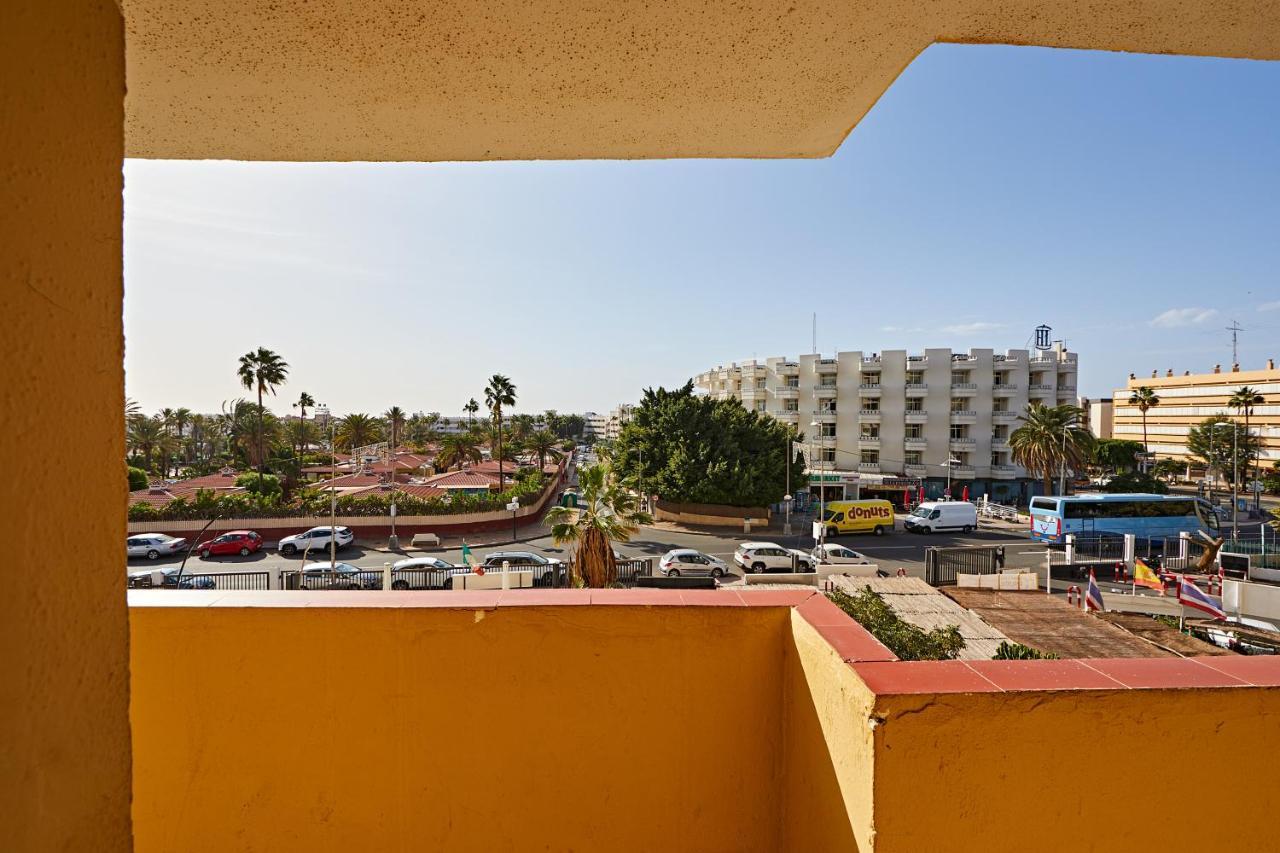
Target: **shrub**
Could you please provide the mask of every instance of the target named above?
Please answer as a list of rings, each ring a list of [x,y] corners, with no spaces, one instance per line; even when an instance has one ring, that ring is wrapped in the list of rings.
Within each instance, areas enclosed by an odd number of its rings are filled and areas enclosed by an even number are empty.
[[[248,472],[238,475],[234,484],[255,495],[259,493],[260,484],[259,475],[255,472]],[[262,474],[261,479],[261,485],[262,493],[269,496],[281,494],[283,490],[279,477],[273,474]]]
[[[837,589],[828,594],[829,599],[869,631],[901,660],[953,660],[964,646],[958,627],[953,625],[926,631],[901,619],[884,601],[881,596],[868,588],[853,596]]]
[[[129,488],[130,492],[147,488],[149,483],[148,475],[146,471],[136,467],[131,466],[127,466],[127,472]]]
[[[1153,476],[1139,472],[1129,472],[1112,477],[1105,486],[1104,491],[1111,493],[1142,493],[1165,494],[1169,491],[1168,484]]]
[[[1059,659],[1057,654],[1050,652],[1044,652],[1021,643],[1004,641],[998,646],[996,654],[991,659],[996,660],[1021,660],[1044,659]]]

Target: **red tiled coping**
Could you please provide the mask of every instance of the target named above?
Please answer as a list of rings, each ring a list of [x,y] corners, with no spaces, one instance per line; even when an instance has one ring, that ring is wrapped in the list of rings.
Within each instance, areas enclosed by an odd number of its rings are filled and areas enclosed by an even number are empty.
[[[535,590],[434,592],[390,591],[261,592],[134,590],[127,593],[130,607],[375,608],[420,608],[485,610],[512,607],[608,606],[791,607],[821,635],[874,693],[882,695],[1133,689],[1177,689],[1247,687],[1280,687],[1280,656],[1126,659],[996,661],[901,661],[866,630],[818,592],[807,590],[661,590],[657,589]]]

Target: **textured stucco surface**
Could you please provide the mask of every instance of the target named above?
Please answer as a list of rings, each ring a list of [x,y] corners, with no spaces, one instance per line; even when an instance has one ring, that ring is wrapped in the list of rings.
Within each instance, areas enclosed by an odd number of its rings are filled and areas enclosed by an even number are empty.
[[[864,0],[701,0],[544,0],[121,0],[127,17],[128,64],[127,139],[131,157],[267,160],[445,160],[685,157],[810,157],[830,155],[913,58],[934,41],[1031,44],[1057,47],[1280,59],[1280,5],[1271,0],[1151,0],[1113,4],[1082,0]]]
[[[0,207],[0,304],[5,322],[0,337],[0,469],[5,473],[0,502],[5,534],[4,588],[0,608],[0,850],[130,850],[127,617],[120,577],[120,551],[124,528],[122,294],[123,21],[114,1],[7,0],[0,35],[0,181],[4,202]],[[72,544],[50,528],[49,517],[76,518]]]

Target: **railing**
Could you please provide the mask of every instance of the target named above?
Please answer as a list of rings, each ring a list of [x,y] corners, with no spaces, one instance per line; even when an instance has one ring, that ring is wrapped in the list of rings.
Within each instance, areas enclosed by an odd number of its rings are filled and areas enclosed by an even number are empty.
[[[963,382],[959,383],[953,382],[950,387],[954,391],[977,391],[977,383]]]
[[[1017,388],[1016,384],[1006,383],[998,383],[993,385],[993,392],[1000,393],[1006,393],[1015,392]]]
[[[907,383],[905,386],[905,392],[927,392],[927,383]]]
[[[882,388],[879,383],[861,383],[858,387],[860,391],[878,391]]]
[[[992,414],[993,419],[1002,420],[1008,420],[1018,418],[1018,413],[1010,410],[994,410]]]
[[[976,439],[969,437],[952,437],[948,440],[952,446],[969,447],[976,445]]]
[[[1017,522],[1019,518],[1016,507],[1004,505],[984,500],[978,504],[979,514],[984,516],[1007,521]]]
[[[973,574],[978,575],[995,574],[1004,566],[1005,558],[1004,546],[974,546],[949,548],[931,547],[926,550],[925,558],[926,582],[932,586],[955,585],[957,574]]]
[[[882,414],[882,410],[878,409],[870,409],[864,408],[859,410],[859,416],[874,416],[878,417]]]
[[[192,590],[247,590],[251,591],[266,590],[270,589],[270,573],[262,570],[252,572],[227,572],[223,573],[203,572],[196,573],[184,572],[179,579],[176,573],[165,575],[162,584],[157,587],[149,576],[138,576],[129,580],[129,588],[154,588]]]
[[[952,410],[949,415],[953,418],[969,418],[976,417],[976,411],[972,410]]]
[[[1054,390],[1054,386],[1049,384],[1038,383],[1029,385],[1029,391],[1034,392],[1049,392]]]

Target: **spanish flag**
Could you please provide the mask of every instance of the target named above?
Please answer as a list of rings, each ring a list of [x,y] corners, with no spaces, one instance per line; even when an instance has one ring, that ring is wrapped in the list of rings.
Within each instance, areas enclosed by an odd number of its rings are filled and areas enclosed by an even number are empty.
[[[1139,585],[1149,588],[1157,590],[1164,594],[1164,583],[1152,569],[1140,559],[1135,559],[1133,577],[1133,582],[1135,586]]]

